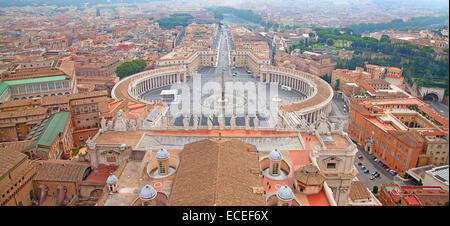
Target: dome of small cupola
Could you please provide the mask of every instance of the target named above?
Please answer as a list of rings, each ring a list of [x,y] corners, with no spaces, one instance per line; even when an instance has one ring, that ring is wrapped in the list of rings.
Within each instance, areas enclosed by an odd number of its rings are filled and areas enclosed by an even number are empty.
[[[271,151],[269,155],[269,158],[274,161],[278,161],[282,159],[282,155],[280,151],[276,149],[272,151]]]
[[[157,192],[152,186],[147,184],[142,189],[139,197],[143,200],[150,200],[156,197],[157,193]]]
[[[114,175],[112,174],[107,178],[106,183],[110,185],[114,184],[118,182],[118,178]]]
[[[159,160],[164,160],[169,158],[169,154],[167,150],[163,149],[162,149],[158,150],[158,151],[156,155],[156,159]]]
[[[277,192],[277,196],[280,200],[285,201],[290,201],[294,199],[294,194],[290,187],[289,187],[285,185],[281,187],[280,187]]]
[[[297,180],[305,185],[321,185],[325,179],[325,177],[320,173],[319,169],[311,164],[305,166],[294,172],[295,177]]]

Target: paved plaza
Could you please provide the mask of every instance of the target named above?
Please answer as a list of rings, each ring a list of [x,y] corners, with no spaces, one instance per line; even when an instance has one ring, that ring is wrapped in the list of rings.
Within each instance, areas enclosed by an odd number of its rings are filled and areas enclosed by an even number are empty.
[[[223,114],[225,117],[225,125],[230,125],[231,114],[236,115],[236,126],[245,126],[245,115],[251,118],[258,117],[261,127],[268,126],[268,117],[272,117],[279,111],[271,109],[277,109],[282,105],[300,101],[307,97],[303,94],[294,90],[289,91],[281,88],[281,86],[271,84],[261,83],[258,77],[255,77],[244,68],[238,68],[230,67],[229,58],[229,48],[230,38],[225,29],[220,34],[218,61],[217,67],[201,67],[192,77],[188,77],[186,83],[179,83],[151,90],[140,97],[150,101],[159,101],[161,90],[174,89],[178,90],[178,97],[176,101],[169,103],[169,112],[183,104],[184,99],[180,97],[186,97],[187,93],[183,93],[183,88],[188,87],[189,91],[190,111],[188,115],[194,115],[197,106],[194,106],[194,92],[201,93],[200,101],[201,115],[195,114],[201,117],[199,121],[201,126],[206,126],[208,118],[212,119],[213,125],[219,125],[217,116]],[[183,115],[169,115],[169,125],[183,126]],[[220,102],[222,90],[222,70],[224,75],[225,95],[226,103]],[[193,117],[190,117],[190,125],[193,125]],[[264,113],[256,109],[265,109]]]

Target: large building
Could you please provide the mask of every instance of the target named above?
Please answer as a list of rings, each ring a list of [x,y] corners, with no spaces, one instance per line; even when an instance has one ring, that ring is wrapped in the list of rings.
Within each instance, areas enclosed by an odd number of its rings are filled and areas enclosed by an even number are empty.
[[[47,108],[41,107],[40,106],[34,107],[30,107],[30,105],[23,106],[17,107],[17,110],[6,111],[0,112],[0,137],[2,142],[20,141],[25,139],[28,133],[32,127],[38,124],[47,117],[48,113]]]
[[[10,101],[8,100],[29,99],[39,97],[59,95],[64,95],[73,93],[77,93],[77,86],[74,67],[74,62],[72,61],[49,60],[27,63],[21,63],[13,64],[4,72],[0,76],[0,102]]]
[[[270,65],[269,46],[262,36],[255,34],[247,29],[240,26],[235,26],[231,25],[232,47],[233,48],[230,52],[230,65],[237,67],[245,67],[254,74],[256,75],[260,74],[260,65]]]
[[[355,182],[357,170],[353,164],[356,151],[356,147],[345,133],[329,124],[324,116],[316,122],[309,132],[267,131],[254,128],[246,129],[228,129],[221,130],[216,126],[208,130],[182,127],[168,129],[161,125],[156,125],[151,131],[141,126],[142,120],[130,120],[123,113],[119,112],[109,125],[104,125],[93,138],[87,141],[89,159],[94,170],[106,167],[117,167],[117,171],[109,180],[108,188],[111,193],[103,195],[97,205],[215,205],[219,206],[238,205],[253,205],[262,206],[266,205],[319,206],[354,205],[361,202],[365,205],[379,205],[374,195],[361,194],[361,190]],[[132,194],[130,188],[138,186],[142,188],[140,194]],[[144,175],[131,170],[135,168],[144,169]]]
[[[386,165],[401,175],[405,175],[406,170],[422,165],[428,164],[428,159],[435,158],[436,153],[430,153],[433,151],[426,151],[433,145],[440,148],[441,152],[446,152],[447,156],[448,144],[448,119],[442,118],[436,113],[422,102],[415,98],[402,98],[404,99],[380,100],[375,100],[353,99],[350,109],[348,133],[351,138],[365,148],[365,150],[379,159]],[[434,144],[436,139],[446,141],[446,143]],[[447,163],[442,162],[443,165],[448,163],[448,157],[444,159]]]
[[[213,45],[213,41],[217,34],[218,30],[218,26],[215,24],[197,24],[193,23],[186,27],[182,45],[176,47],[169,53],[156,60],[155,67],[158,68],[172,66],[180,66],[187,69],[187,74],[191,75],[197,71],[199,67],[212,67],[217,65],[217,51]]]
[[[50,116],[42,121],[41,123],[34,126],[27,135],[26,140],[32,141],[33,143],[21,150],[17,150],[26,154],[31,159],[68,159],[72,153],[73,141],[72,135],[73,131],[72,123],[70,115],[70,112],[61,111]]]
[[[409,169],[407,172],[408,175],[412,177],[415,181],[420,182],[425,186],[439,186],[444,189],[444,190],[449,191],[449,167],[448,165],[440,166],[436,167],[435,165],[425,165],[427,166],[423,166],[415,168]]]
[[[381,186],[379,198],[381,203],[385,206],[444,206],[444,204],[449,202],[449,192],[445,190],[438,186],[400,186],[396,184],[385,184]]]
[[[31,206],[35,197],[33,190],[32,180],[36,177],[36,169],[35,167],[25,154],[19,152],[14,148],[18,148],[17,144],[10,143],[8,144],[2,143],[0,147],[0,206]]]
[[[82,145],[84,145],[88,138],[93,137],[97,133],[99,126],[100,128],[101,114],[104,112],[108,112],[109,108],[107,96],[107,91],[96,91],[89,93],[82,93],[71,95],[69,97],[69,103],[70,111],[72,115],[73,135],[73,139],[75,147]]]

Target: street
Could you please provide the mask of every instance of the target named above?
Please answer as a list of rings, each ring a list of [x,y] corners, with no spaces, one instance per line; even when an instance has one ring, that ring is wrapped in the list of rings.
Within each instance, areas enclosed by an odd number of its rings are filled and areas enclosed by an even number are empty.
[[[346,132],[348,128],[348,106],[343,107],[345,105],[344,101],[342,97],[335,96],[332,100],[332,110],[329,115],[329,121],[333,123],[341,122],[344,123],[344,131]]]
[[[428,104],[438,113],[445,117],[445,118],[449,118],[449,107],[446,105],[442,103],[430,101],[424,101]]]
[[[396,183],[402,186],[405,185],[415,185],[415,183],[410,180],[408,181],[403,181],[398,175],[394,176],[388,173],[383,167],[378,164],[373,160],[371,155],[361,147],[357,144],[358,151],[355,157],[355,163],[354,161],[355,166],[358,170],[357,178],[366,185],[367,189],[368,187],[371,192],[374,186],[378,186],[379,189],[382,184]],[[365,174],[361,168],[358,164],[359,162],[363,164],[370,172]],[[370,180],[374,171],[379,173],[381,176],[373,180]],[[359,155],[363,155],[363,159],[358,159]]]

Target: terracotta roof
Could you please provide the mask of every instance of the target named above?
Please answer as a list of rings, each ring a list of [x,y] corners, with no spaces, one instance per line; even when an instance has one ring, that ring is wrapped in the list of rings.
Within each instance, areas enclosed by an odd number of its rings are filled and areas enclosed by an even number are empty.
[[[11,111],[0,112],[0,119],[13,118],[27,116],[41,115],[46,113],[47,111],[47,109],[42,107],[36,107],[38,108],[29,109],[25,110]]]
[[[365,89],[372,94],[375,94],[376,92],[374,88],[364,80],[363,79],[359,79],[361,80],[358,80],[358,85],[359,85]]]
[[[418,107],[420,108],[419,109],[437,121],[442,124],[443,129],[447,131],[449,130],[449,119],[446,118],[437,113],[436,111],[429,107],[422,105]]]
[[[321,185],[325,179],[325,176],[321,174],[319,170],[314,165],[310,164],[299,169],[294,172],[295,178],[297,180],[306,185]]]
[[[30,144],[34,142],[31,140],[26,140],[22,141],[6,142],[0,143],[0,150],[10,151],[14,150],[16,151],[20,151],[24,149],[26,147],[30,145]]]
[[[68,103],[69,99],[68,95],[57,95],[53,96],[44,96],[42,99],[42,105],[45,106],[59,104],[63,104]]]
[[[207,139],[185,145],[183,152],[180,155],[180,166],[175,177],[169,201],[169,205],[178,206],[186,206],[190,205],[201,206],[265,206],[265,200],[264,196],[253,192],[253,188],[263,187],[261,179],[259,175],[260,170],[258,157],[255,146],[233,139]]]
[[[81,93],[73,94],[69,95],[69,97],[70,101],[79,99],[83,99],[92,97],[103,96],[107,96],[108,94],[109,93],[105,90],[100,90],[102,91],[95,91],[87,93]]]
[[[354,181],[351,183],[350,190],[350,197],[353,201],[363,199],[370,199],[371,197],[371,195],[367,189],[364,183],[360,181]]]
[[[317,89],[317,93],[312,97],[308,99],[296,103],[280,106],[283,110],[288,112],[299,111],[303,109],[317,105],[327,100],[330,96],[331,95],[333,95],[333,91],[330,85],[324,80],[314,75],[311,75],[306,78],[315,84]],[[304,73],[306,72],[301,72],[294,70],[285,70],[281,69],[281,71],[287,71],[294,74],[300,73]],[[275,70],[280,70],[279,68],[275,68]]]
[[[390,67],[389,66],[388,71],[391,71],[402,72],[402,69],[395,67]]]
[[[26,155],[14,150],[10,150],[0,149],[0,178],[2,177],[18,164],[28,157]]]
[[[33,100],[31,99],[22,99],[18,100],[10,100],[3,103],[0,103],[0,108],[16,107],[28,105],[32,104]],[[38,104],[37,102],[36,104]]]
[[[392,130],[393,131],[388,131],[388,132],[401,141],[407,145],[411,147],[421,147],[421,143],[424,143],[425,141],[424,139],[418,132],[414,131],[409,131],[405,132]]]
[[[67,75],[70,76],[72,76],[74,68],[75,62],[73,61],[63,61],[62,60],[61,65],[59,69]]]
[[[86,169],[90,167],[90,165],[86,163],[80,163],[72,161],[66,160],[43,160],[35,163],[37,166],[38,173],[37,174],[35,180],[40,181],[49,181],[70,182],[74,182],[81,181],[84,173],[85,173]]]
[[[449,192],[445,190],[438,186],[401,186],[402,193],[405,194],[414,194],[420,203],[419,204],[423,206],[440,206],[444,205],[444,203],[449,201]]]

